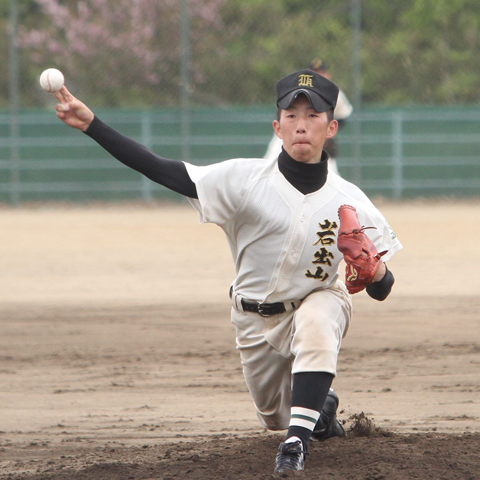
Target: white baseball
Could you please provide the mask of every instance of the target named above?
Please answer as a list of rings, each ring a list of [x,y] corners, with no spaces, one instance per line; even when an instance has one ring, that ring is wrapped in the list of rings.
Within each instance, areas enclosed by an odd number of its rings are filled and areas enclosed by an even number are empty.
[[[63,87],[64,83],[64,75],[57,69],[53,68],[49,68],[42,73],[40,77],[40,84],[43,89],[48,92],[54,92],[59,91]]]

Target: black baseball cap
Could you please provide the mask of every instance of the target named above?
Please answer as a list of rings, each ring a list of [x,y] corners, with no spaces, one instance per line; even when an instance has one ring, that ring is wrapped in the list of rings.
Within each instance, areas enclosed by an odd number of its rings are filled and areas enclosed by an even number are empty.
[[[337,101],[339,89],[334,83],[323,76],[309,69],[305,69],[287,76],[278,81],[276,86],[277,92],[277,106],[282,109],[288,109],[292,104],[299,94],[305,94],[309,99],[314,109],[320,113],[335,108]]]

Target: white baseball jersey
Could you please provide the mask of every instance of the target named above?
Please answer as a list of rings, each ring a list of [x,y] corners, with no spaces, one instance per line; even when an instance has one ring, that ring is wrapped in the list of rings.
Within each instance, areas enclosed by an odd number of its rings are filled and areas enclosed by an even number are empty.
[[[267,303],[295,301],[301,300],[313,291],[330,287],[337,279],[339,264],[343,256],[336,247],[339,223],[338,208],[344,204],[353,205],[357,210],[361,225],[377,228],[365,230],[379,251],[389,250],[382,260],[387,261],[397,251],[403,247],[383,216],[359,188],[334,174],[329,173],[325,185],[318,191],[304,195],[289,183],[279,170],[276,160],[258,159],[234,159],[208,166],[196,166],[185,163],[189,176],[196,185],[199,199],[188,199],[199,213],[201,223],[215,223],[223,229],[227,237],[235,263],[237,277],[233,284],[236,292],[246,299]]]
[[[336,106],[334,112],[334,118],[337,120],[344,120],[351,115],[353,111],[353,107],[342,90],[339,90],[339,93]]]

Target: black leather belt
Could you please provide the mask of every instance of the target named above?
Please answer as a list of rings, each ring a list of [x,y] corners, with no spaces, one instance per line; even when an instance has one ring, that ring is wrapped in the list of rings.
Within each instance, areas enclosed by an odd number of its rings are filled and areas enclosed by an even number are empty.
[[[287,310],[286,309],[284,303],[280,302],[267,304],[266,303],[260,304],[256,302],[250,302],[244,299],[241,299],[241,303],[244,311],[258,313],[261,317],[266,317],[283,313]]]
[[[273,303],[268,304],[248,301],[242,298],[241,301],[242,307],[244,311],[256,313],[263,317],[266,317],[283,313],[287,310],[286,309],[285,304],[281,302]],[[229,293],[230,298],[232,298],[233,292],[233,286],[231,286]],[[296,308],[296,305],[291,301],[292,310]]]

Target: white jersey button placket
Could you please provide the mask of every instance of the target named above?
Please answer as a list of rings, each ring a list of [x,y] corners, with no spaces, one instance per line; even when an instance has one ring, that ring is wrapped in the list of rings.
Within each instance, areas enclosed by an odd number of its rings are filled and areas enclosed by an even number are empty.
[[[294,276],[298,266],[299,256],[298,254],[305,243],[306,236],[308,235],[308,227],[305,221],[306,215],[306,211],[310,206],[306,198],[299,206],[300,207],[296,217],[294,233],[291,239],[289,247],[290,255],[287,255],[283,262],[279,272],[279,281],[277,287],[277,291],[282,293],[282,297],[290,295],[291,284],[291,280]]]

